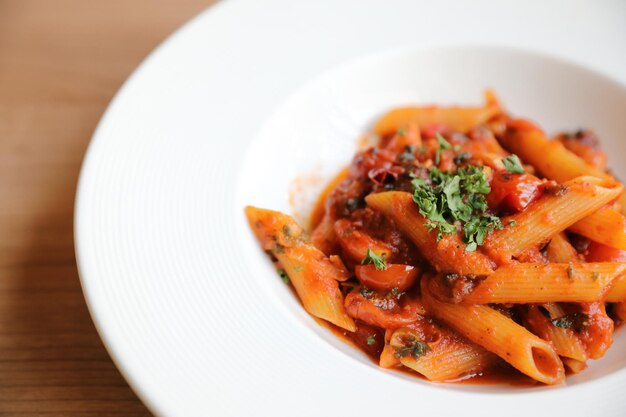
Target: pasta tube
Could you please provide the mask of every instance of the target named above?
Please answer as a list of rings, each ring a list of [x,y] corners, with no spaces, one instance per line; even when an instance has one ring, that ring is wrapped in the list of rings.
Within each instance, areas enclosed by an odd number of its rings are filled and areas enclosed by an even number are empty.
[[[328,321],[348,331],[356,331],[354,320],[346,314],[343,297],[339,289],[337,280],[341,280],[345,274],[334,266],[324,254],[305,239],[304,231],[291,217],[279,212],[247,206],[245,209],[251,228],[264,249],[271,251],[283,266],[305,308],[311,315]]]
[[[561,189],[554,194],[545,194],[523,211],[504,219],[503,224],[515,224],[515,226],[507,227],[501,230],[496,230],[485,238],[484,247],[491,256],[501,262],[507,262],[511,256],[516,256],[533,246],[546,241],[551,237],[566,229],[578,221],[586,217],[617,197],[623,192],[623,186],[617,182],[600,180],[593,177],[580,177],[563,184]]]
[[[409,237],[418,248],[424,257],[428,259],[439,272],[452,272],[461,274],[488,275],[493,271],[493,263],[488,257],[479,251],[471,252],[465,252],[465,247],[458,234],[446,234],[441,240],[437,241],[435,231],[429,231],[425,225],[427,221],[420,213],[410,194],[406,192],[397,192],[393,191],[367,195],[366,201],[369,206],[391,218],[402,232]]]
[[[499,356],[521,372],[540,382],[548,384],[557,384],[563,382],[565,375],[563,365],[552,345],[533,334],[509,318],[490,307],[479,305],[454,304],[442,303],[430,295],[428,288],[428,278],[424,277],[422,281],[422,297],[428,311],[467,338]]]
[[[501,267],[481,282],[467,295],[463,299],[463,303],[472,304],[505,303],[516,303],[523,304],[530,303],[565,302],[590,302],[602,300],[608,291],[613,280],[626,272],[626,263],[612,262],[602,262],[600,263],[549,263],[520,263]]]

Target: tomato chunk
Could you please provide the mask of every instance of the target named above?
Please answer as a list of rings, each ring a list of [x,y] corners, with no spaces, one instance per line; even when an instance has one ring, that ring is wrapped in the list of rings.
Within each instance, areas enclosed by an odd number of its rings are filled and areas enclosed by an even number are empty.
[[[400,291],[404,291],[411,287],[415,281],[418,275],[418,268],[409,265],[395,264],[388,264],[386,269],[380,270],[376,269],[375,265],[370,264],[368,265],[357,265],[355,268],[356,275],[361,284],[379,291],[389,291],[395,288]]]
[[[399,299],[391,294],[385,296],[363,287],[359,288],[358,287],[346,296],[344,304],[348,315],[369,325],[388,329],[392,329],[405,326],[418,320],[421,316],[425,315],[425,310],[421,302],[418,298],[405,294]]]
[[[491,191],[487,197],[488,206],[493,210],[503,210],[511,212],[518,212],[522,210],[541,195],[541,190],[540,186],[543,182],[538,178],[529,174],[514,174],[504,171],[498,171],[494,173],[491,183]]]

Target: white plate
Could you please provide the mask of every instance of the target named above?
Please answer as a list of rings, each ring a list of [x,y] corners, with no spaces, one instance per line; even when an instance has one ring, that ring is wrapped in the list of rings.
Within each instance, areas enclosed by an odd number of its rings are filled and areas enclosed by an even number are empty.
[[[626,83],[625,16],[626,3],[594,2],[594,6],[551,2],[488,2],[367,2],[360,0],[301,2],[267,0],[263,2],[233,1],[222,3],[184,27],[145,62],[119,93],[96,131],[81,174],[76,211],[76,244],[82,283],[92,315],[110,353],[134,389],[156,414],[171,416],[243,415],[304,416],[350,415],[375,416],[409,412],[433,415],[567,415],[620,415],[625,403],[621,393],[626,387],[626,337],[621,335],[607,356],[564,386],[531,390],[498,386],[458,386],[433,384],[380,369],[315,324],[280,281],[247,230],[241,207],[250,203],[289,211],[288,188],[298,175],[315,173],[319,180],[349,160],[357,136],[382,108],[406,102],[469,103],[478,101],[483,87],[494,86],[512,112],[534,118],[548,129],[594,127],[604,139],[616,172],[626,174],[619,156],[624,155],[626,93],[624,87],[586,69],[546,56],[551,53],[599,70]],[[500,45],[496,48],[467,46],[473,43]],[[526,47],[545,54],[528,53],[512,47]]]

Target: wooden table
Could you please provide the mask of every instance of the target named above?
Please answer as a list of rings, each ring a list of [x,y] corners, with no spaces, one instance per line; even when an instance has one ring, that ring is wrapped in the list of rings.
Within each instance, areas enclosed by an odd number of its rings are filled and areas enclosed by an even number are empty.
[[[91,135],[107,104],[125,79],[149,52],[173,30],[215,0],[0,0],[0,415],[127,416],[150,415],[125,382],[104,349],[87,310],[78,278],[73,249],[72,223],[75,189],[82,158]]]

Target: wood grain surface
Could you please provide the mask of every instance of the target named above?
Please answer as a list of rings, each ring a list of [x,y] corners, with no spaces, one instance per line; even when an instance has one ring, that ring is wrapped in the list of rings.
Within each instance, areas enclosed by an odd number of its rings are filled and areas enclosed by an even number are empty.
[[[107,104],[128,75],[155,46],[176,28],[214,1],[205,0],[0,0],[0,415],[124,416],[150,415],[125,382],[107,354],[90,318],[79,283],[73,250],[72,221],[75,189],[82,158],[92,133]]]

